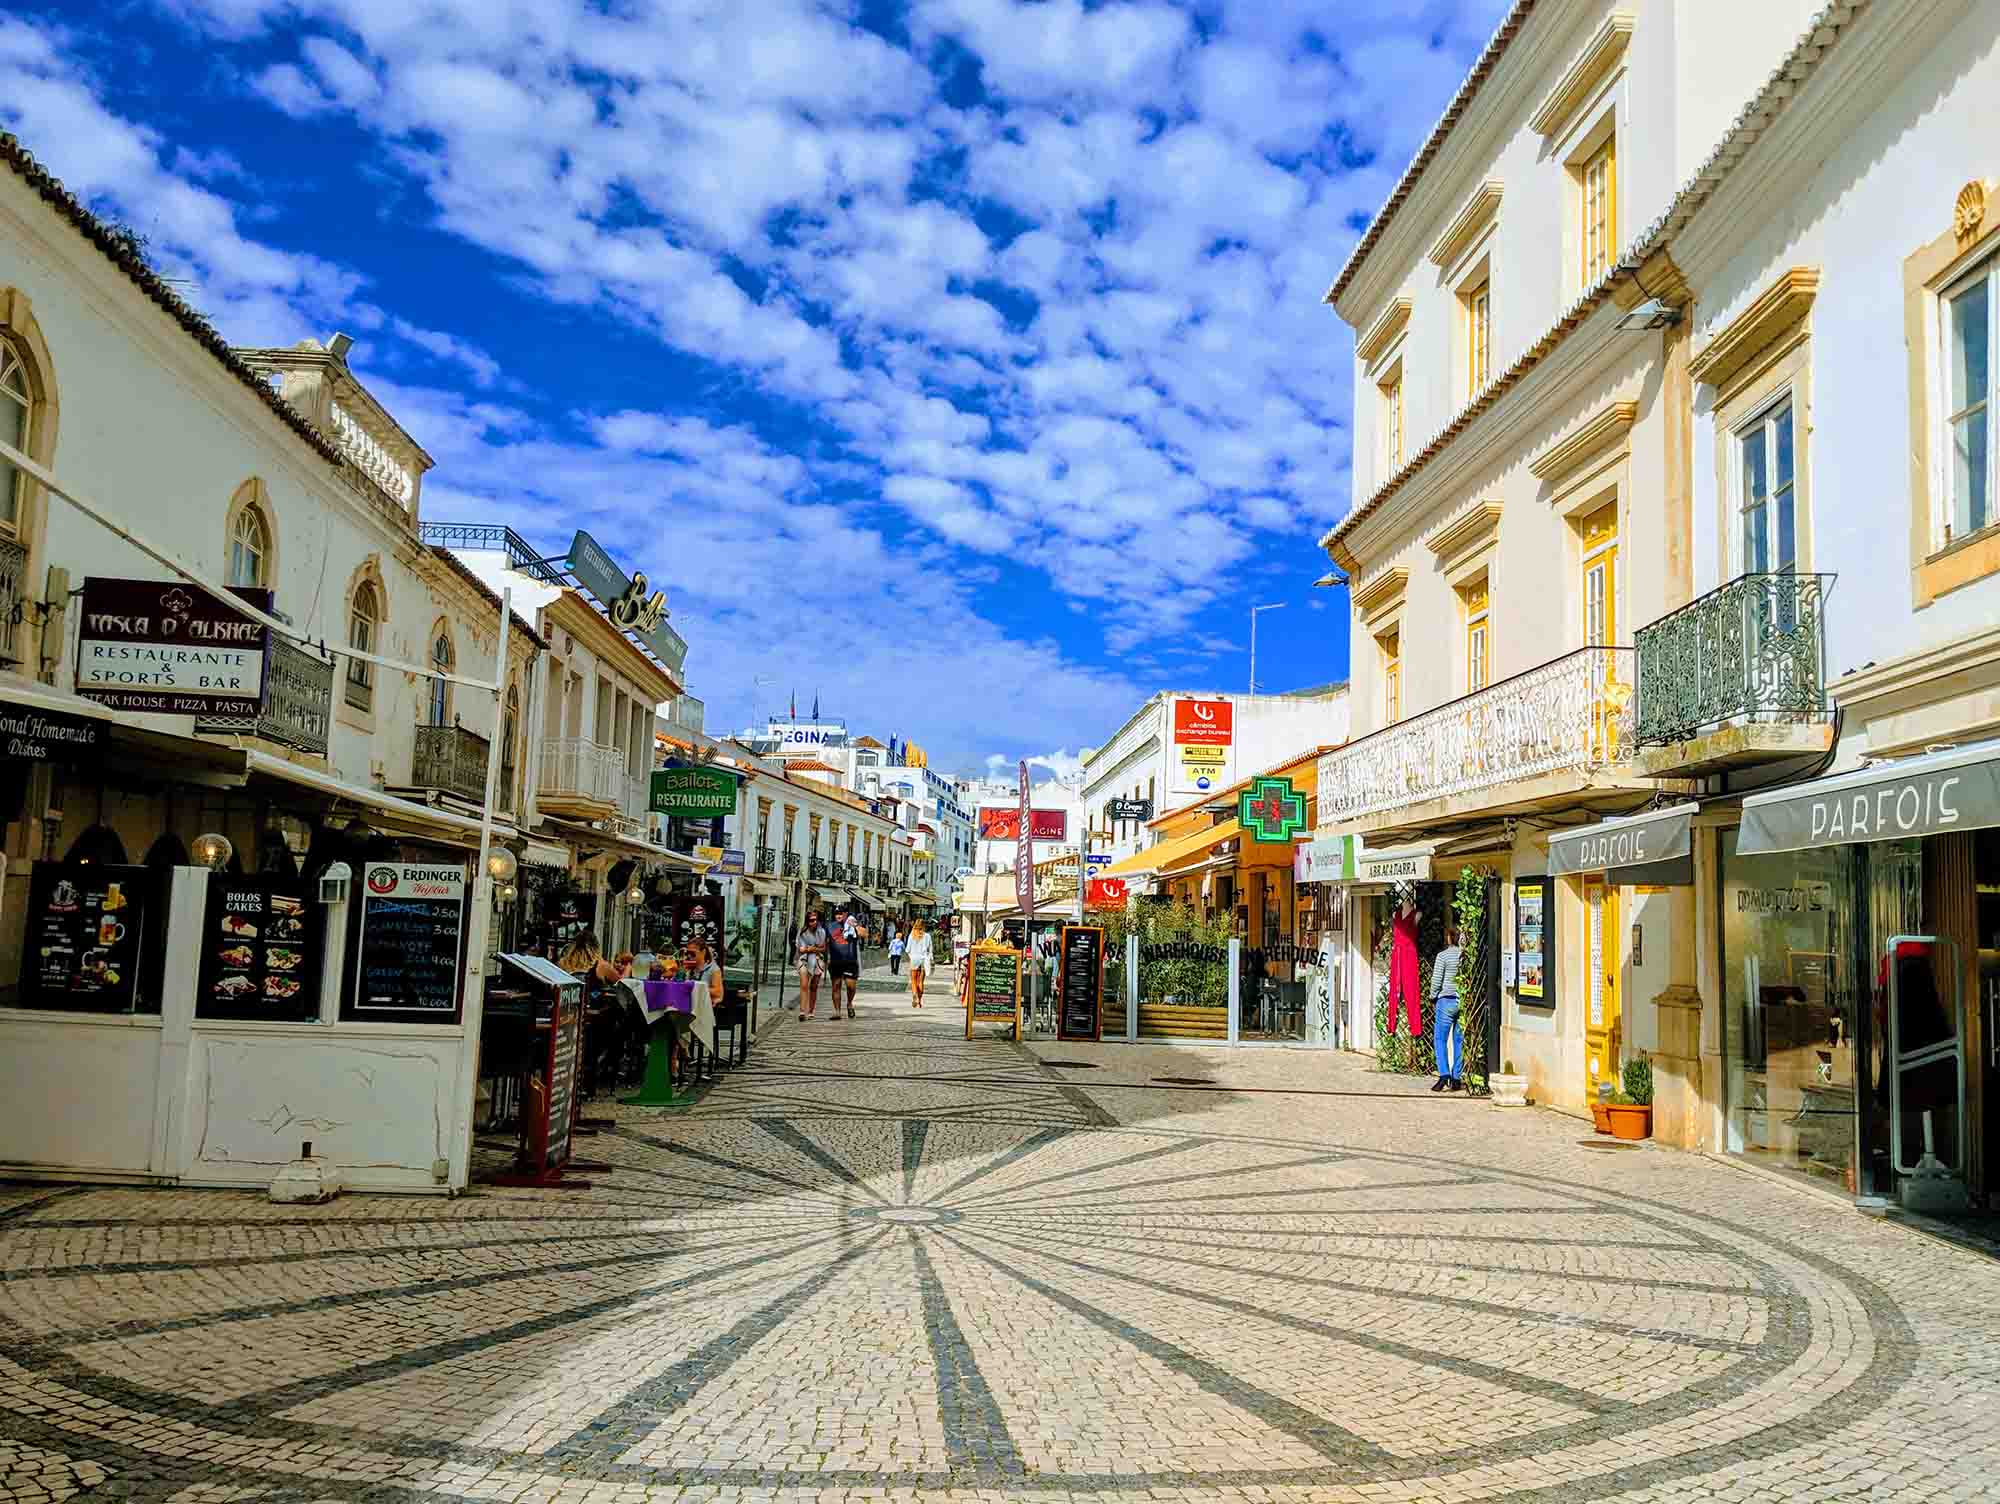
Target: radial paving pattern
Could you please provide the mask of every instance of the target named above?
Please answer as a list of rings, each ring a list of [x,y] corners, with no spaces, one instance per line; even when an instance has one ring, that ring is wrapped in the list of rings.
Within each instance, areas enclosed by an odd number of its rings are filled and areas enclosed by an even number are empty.
[[[16,1190],[0,1201],[0,1497],[58,1497],[101,1478],[137,1496],[305,1498],[512,1497],[590,1481],[660,1498],[685,1489],[999,1489],[1002,1496],[1165,1490],[1322,1499],[1596,1497],[1668,1482],[1826,1434],[1878,1405],[1909,1371],[1903,1317],[1862,1278],[1708,1215],[1485,1165],[1266,1135],[1084,1125],[1103,1112],[1015,1046],[953,1043],[942,1030],[864,1019],[841,1070],[864,1078],[920,1055],[924,1075],[1013,1079],[1012,1093],[954,1088],[973,1115],[886,1116],[896,1084],[846,1081],[845,1111],[770,1111],[769,1081],[835,1041],[803,1029],[694,1116],[628,1115],[590,1151],[619,1165],[586,1193],[492,1193],[449,1203],[353,1198],[303,1212],[218,1193]]]

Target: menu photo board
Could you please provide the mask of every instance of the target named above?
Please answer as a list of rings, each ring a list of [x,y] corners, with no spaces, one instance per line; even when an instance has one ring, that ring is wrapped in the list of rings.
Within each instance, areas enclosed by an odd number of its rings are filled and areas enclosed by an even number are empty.
[[[293,877],[212,875],[201,949],[196,1009],[197,1017],[289,1021],[316,1019],[319,1013],[323,919],[309,884]]]
[[[364,865],[359,920],[359,940],[352,1008],[353,1014],[418,1022],[457,1023],[461,1000],[463,936],[468,878],[461,864],[371,862]]]
[[[23,999],[28,1007],[116,1012],[135,1011],[140,961],[148,939],[148,922],[158,895],[158,872],[144,867],[42,862],[35,865],[30,880],[29,913],[22,978]]]
[[[1514,989],[1519,1002],[1543,1007],[1554,1007],[1553,945],[1548,930],[1551,885],[1546,877],[1517,880],[1515,884],[1515,972]]]
[[[1019,1038],[1021,1007],[1021,951],[981,941],[970,950],[970,972],[967,987],[966,1038],[971,1038],[974,1024],[1007,1024]]]
[[[1101,1041],[1105,930],[1099,926],[1065,925],[1061,932],[1059,979],[1061,1001],[1058,1016],[1058,1038],[1067,1041]]]

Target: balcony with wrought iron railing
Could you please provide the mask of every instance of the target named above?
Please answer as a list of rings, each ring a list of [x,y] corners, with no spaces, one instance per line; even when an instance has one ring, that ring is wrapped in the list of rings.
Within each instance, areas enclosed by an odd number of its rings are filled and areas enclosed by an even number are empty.
[[[1788,573],[1744,574],[1635,632],[1637,659],[1637,766],[1644,772],[1682,777],[1700,776],[1764,762],[1824,753],[1834,732],[1825,679],[1824,609],[1834,576]]]
[[[1633,649],[1601,646],[1583,648],[1374,732],[1322,757],[1318,769],[1318,824],[1359,827],[1374,844],[1421,834],[1428,825],[1484,816],[1502,817],[1548,806],[1583,807],[1653,787],[1632,772]]]
[[[768,846],[761,846],[756,849],[753,871],[759,875],[775,875],[777,868],[777,852]]]
[[[415,789],[448,793],[474,803],[484,802],[490,739],[458,726],[422,725],[416,728],[410,785]],[[495,807],[504,810],[512,805],[505,784],[496,794]]]
[[[814,857],[810,859],[808,874],[809,878],[814,881],[830,881],[830,862],[826,859]]]
[[[271,637],[263,708],[253,717],[198,717],[193,728],[198,734],[253,737],[317,757],[327,756],[335,665],[331,658],[306,649],[274,632]]]
[[[783,855],[782,864],[783,876],[796,878],[801,875],[802,867],[802,860],[799,852],[787,850]]]
[[[549,813],[591,820],[604,820],[624,813],[628,792],[624,753],[616,746],[600,745],[582,737],[545,738],[537,797],[538,806]]]

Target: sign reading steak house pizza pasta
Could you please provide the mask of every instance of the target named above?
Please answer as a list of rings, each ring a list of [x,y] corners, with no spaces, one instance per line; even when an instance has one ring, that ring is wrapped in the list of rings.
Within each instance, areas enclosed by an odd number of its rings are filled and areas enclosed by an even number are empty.
[[[123,710],[173,715],[254,717],[263,704],[269,629],[201,589],[171,581],[90,578],[83,582],[75,683],[78,694]],[[268,613],[272,601],[269,590],[241,588],[233,592],[248,603]]]

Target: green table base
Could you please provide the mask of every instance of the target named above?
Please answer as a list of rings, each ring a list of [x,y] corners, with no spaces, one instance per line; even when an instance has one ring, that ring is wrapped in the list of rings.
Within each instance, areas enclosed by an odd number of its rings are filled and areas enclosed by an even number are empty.
[[[645,1075],[637,1093],[620,1099],[623,1105],[650,1106],[677,1106],[686,1104],[687,1094],[677,1092],[672,1082],[672,1056],[677,1028],[671,1021],[653,1030],[648,1049]]]

